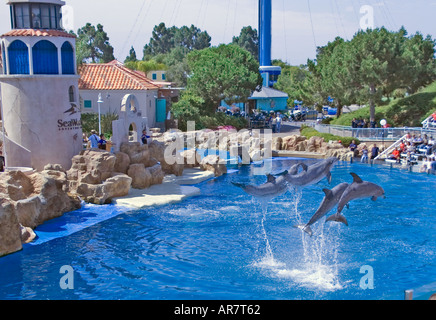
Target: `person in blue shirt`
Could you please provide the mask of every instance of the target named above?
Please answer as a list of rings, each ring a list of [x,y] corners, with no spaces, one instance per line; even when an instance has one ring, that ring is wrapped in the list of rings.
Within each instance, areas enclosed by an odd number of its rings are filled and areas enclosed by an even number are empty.
[[[100,136],[100,140],[98,142],[98,148],[104,150],[106,150],[106,144],[107,142],[105,138],[104,134],[101,134]]]
[[[94,148],[98,148],[98,145],[99,139],[97,135],[95,130],[92,130],[91,132],[91,136],[87,139],[90,141],[90,145],[91,149]]]
[[[141,139],[143,144],[148,144],[148,140],[150,137],[151,136],[147,135],[147,132],[145,128],[142,132],[142,134]]]

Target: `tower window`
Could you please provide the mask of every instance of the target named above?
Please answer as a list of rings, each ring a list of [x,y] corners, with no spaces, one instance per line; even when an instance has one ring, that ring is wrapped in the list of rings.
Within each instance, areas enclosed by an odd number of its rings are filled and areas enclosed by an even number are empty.
[[[37,29],[41,29],[42,28],[41,19],[41,13],[40,6],[38,5],[32,5],[32,11],[31,9],[32,19],[32,24],[33,28]]]
[[[59,74],[58,57],[57,49],[55,45],[49,41],[45,40],[41,40],[34,45],[32,50],[33,54],[33,62],[34,74]]]
[[[70,86],[69,89],[69,101],[72,103],[76,102],[75,91],[75,90],[74,86]]]
[[[29,74],[29,54],[27,45],[23,42],[19,40],[15,40],[10,44],[8,48],[9,62],[9,70],[10,74]]]
[[[29,4],[22,4],[18,5],[14,5],[15,21],[15,28],[21,29],[25,28],[29,28],[31,27],[30,18],[30,8]]]
[[[13,14],[12,20],[14,29],[25,29],[29,28],[38,29],[61,29],[61,15],[60,11],[62,6],[42,3],[14,3],[12,12]]]
[[[72,45],[67,41],[62,45],[61,49],[62,67],[62,74],[75,74],[75,70],[74,51]]]

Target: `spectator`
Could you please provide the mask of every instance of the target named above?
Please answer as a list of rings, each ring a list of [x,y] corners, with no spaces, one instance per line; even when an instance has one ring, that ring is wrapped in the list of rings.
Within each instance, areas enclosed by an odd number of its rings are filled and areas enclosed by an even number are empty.
[[[95,130],[91,130],[91,136],[87,139],[89,140],[91,149],[94,148],[98,148],[98,143],[99,139],[97,135]]]
[[[407,141],[406,144],[406,146],[405,151],[409,153],[415,153],[416,148],[415,147],[411,142]]]
[[[352,140],[351,144],[349,146],[350,151],[353,152],[354,155],[353,155],[355,158],[357,151],[357,146],[355,142],[355,140]]]
[[[426,157],[421,166],[420,171],[421,173],[428,172],[431,170],[432,162],[428,159],[430,158]]]
[[[406,145],[403,139],[400,144],[400,148],[399,146],[401,152],[404,152],[406,147]]]
[[[375,143],[371,151],[371,159],[375,159],[378,155],[379,153],[379,149]]]
[[[100,136],[100,140],[98,142],[98,148],[104,150],[106,150],[106,146],[107,142],[105,138],[104,134],[101,134]]]
[[[361,160],[362,163],[367,163],[368,161],[368,150],[366,145],[365,145],[362,150],[362,155],[363,153]]]
[[[147,132],[145,128],[142,132],[141,140],[143,144],[148,144],[148,140],[150,137],[151,136],[147,135]]]
[[[281,129],[282,119],[280,112],[277,113],[276,122],[276,132],[279,133],[280,133]]]
[[[353,118],[352,122],[351,123],[352,128],[357,128],[358,127],[358,123],[356,119],[357,118]]]
[[[389,158],[389,159],[394,160],[399,163],[400,162],[400,158],[401,150],[400,148],[396,148],[392,153]]]
[[[275,133],[276,133],[277,121],[277,119],[273,113],[271,123],[272,128],[272,132]]]

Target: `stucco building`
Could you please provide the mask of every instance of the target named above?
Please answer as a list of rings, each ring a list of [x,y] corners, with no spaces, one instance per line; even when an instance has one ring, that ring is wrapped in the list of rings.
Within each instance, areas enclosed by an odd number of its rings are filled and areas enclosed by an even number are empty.
[[[165,122],[171,103],[178,100],[179,90],[170,88],[171,83],[163,81],[160,77],[154,81],[148,78],[143,72],[132,70],[124,66],[121,62],[115,60],[111,62],[100,64],[84,64],[78,68],[80,76],[79,85],[81,111],[85,113],[98,113],[99,103],[97,103],[100,93],[102,100],[100,107],[100,114],[115,113],[119,114],[123,99],[127,95],[135,95],[138,106],[135,106],[140,114],[148,119],[147,127],[159,127],[165,130]]]
[[[75,37],[62,29],[61,8],[66,2],[58,0],[12,0],[7,2],[10,7],[12,30],[2,35],[0,42],[3,69],[0,78],[4,128],[7,134],[6,143],[6,159],[8,167],[31,167],[40,171],[47,163],[58,163],[69,169],[72,157],[80,152],[82,145],[81,137],[82,133],[78,89],[78,76],[76,72],[75,45]]]

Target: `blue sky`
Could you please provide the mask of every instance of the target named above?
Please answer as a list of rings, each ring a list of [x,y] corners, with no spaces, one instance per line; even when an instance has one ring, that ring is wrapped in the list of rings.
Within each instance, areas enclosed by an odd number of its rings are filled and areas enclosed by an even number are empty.
[[[66,0],[67,5],[71,6],[74,18],[68,23],[76,30],[90,21],[94,25],[102,23],[109,36],[111,44],[115,47],[115,57],[123,62],[133,44],[139,58],[142,58],[142,48],[149,41],[153,27],[163,21],[168,26],[180,26],[193,24],[209,33],[212,38],[212,45],[231,42],[233,36],[238,35],[242,27],[249,25],[257,28],[258,0],[91,0]],[[305,63],[308,58],[314,59],[316,52],[316,47],[325,45],[337,36],[350,40],[359,29],[361,20],[365,16],[359,12],[363,6],[369,6],[373,9],[375,27],[385,26],[388,30],[398,30],[403,24],[411,35],[418,31],[436,38],[436,0],[421,0],[409,1],[385,0],[273,0],[273,40],[272,57],[281,59],[295,65]],[[0,34],[10,30],[9,9],[4,0],[0,11]]]

